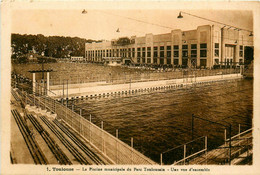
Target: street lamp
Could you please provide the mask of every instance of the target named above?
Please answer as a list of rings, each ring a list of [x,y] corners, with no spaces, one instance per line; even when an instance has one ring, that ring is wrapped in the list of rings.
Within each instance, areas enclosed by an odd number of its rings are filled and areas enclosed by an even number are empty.
[[[191,14],[186,12],[180,11],[178,16],[176,17],[179,19],[183,18],[182,14],[184,14],[195,17],[201,19],[212,22],[218,24],[223,25],[225,28],[226,26],[230,28],[227,29],[233,28],[238,31],[243,30],[249,32],[250,32],[249,36],[253,36],[253,31],[251,31],[247,29],[243,29],[230,25],[224,23],[209,19],[195,15]]]
[[[177,18],[183,18],[182,14],[181,13],[180,11],[179,14]]]
[[[87,11],[84,9],[82,12],[82,14],[87,14]]]

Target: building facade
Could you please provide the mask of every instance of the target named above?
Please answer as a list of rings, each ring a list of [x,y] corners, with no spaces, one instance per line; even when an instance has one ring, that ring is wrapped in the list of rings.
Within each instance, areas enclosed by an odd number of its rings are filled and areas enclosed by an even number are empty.
[[[103,62],[105,58],[114,57],[118,57],[131,59],[133,63],[137,64],[156,65],[168,65],[190,67],[212,67],[215,65],[232,65],[244,63],[245,56],[244,52],[246,47],[253,48],[253,37],[248,35],[251,34],[247,31],[225,27],[220,27],[212,25],[206,25],[202,26],[198,26],[196,30],[183,31],[179,29],[173,30],[169,33],[156,35],[150,34],[140,37],[133,36],[129,38],[120,38],[117,40],[105,41],[98,43],[85,43],[85,57],[87,61],[98,62]]]
[[[81,62],[82,61],[86,61],[84,57],[82,56],[71,56],[70,59],[72,61],[77,61]]]

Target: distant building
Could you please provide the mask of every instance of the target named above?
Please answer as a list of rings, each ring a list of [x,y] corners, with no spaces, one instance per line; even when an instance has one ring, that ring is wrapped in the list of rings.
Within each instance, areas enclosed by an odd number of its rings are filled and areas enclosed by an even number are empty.
[[[36,58],[40,56],[36,53],[35,53],[31,50],[30,49],[29,53],[26,54],[26,58],[27,57],[29,61],[35,61],[38,59]]]
[[[82,56],[71,56],[71,59],[70,57],[71,61],[82,62],[80,61],[85,61],[85,58]]]
[[[142,37],[133,36],[130,38],[120,38],[117,40],[109,41],[105,41],[98,43],[85,43],[85,56],[87,61],[98,62],[104,62],[104,57],[106,60],[110,57],[121,57],[122,59],[129,59],[134,63],[138,64],[165,65],[204,67],[212,67],[215,65],[236,65],[244,63],[245,59],[253,59],[248,57],[252,57],[253,49],[253,38],[248,31],[225,27],[220,27],[212,25],[206,25],[202,26],[198,26],[196,30],[182,31],[179,29],[170,31],[172,32],[158,35],[148,34]]]

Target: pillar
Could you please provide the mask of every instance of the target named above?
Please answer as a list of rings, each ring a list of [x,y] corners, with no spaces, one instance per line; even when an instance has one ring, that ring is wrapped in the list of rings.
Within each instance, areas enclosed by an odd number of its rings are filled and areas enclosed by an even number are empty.
[[[49,87],[49,72],[47,72],[47,95],[49,95],[49,90],[50,92]]]
[[[221,54],[220,52],[221,56],[221,63],[222,61],[221,65],[222,65],[226,64],[222,62],[226,61],[224,59],[225,54],[224,56],[225,50],[224,35],[224,27],[222,27],[221,30],[221,46],[220,44]]]
[[[36,86],[35,73],[33,73],[33,93],[36,93]]]

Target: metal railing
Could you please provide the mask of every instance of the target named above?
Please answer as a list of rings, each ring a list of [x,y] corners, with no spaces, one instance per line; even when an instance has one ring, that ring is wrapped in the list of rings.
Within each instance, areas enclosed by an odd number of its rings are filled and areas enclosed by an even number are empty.
[[[207,152],[207,136],[202,136],[191,141],[168,150],[160,154],[160,161],[161,165],[165,164],[170,165],[168,164],[179,165],[183,165],[188,164],[189,159],[191,159],[203,153]]]
[[[53,86],[58,85],[62,85],[68,81],[69,84],[79,84],[90,83],[101,82],[109,84],[123,84],[131,82],[131,83],[140,82],[150,81],[165,80],[196,77],[211,76],[220,75],[233,74],[237,74],[241,73],[239,68],[233,69],[235,68],[232,69],[211,69],[213,70],[205,69],[194,69],[188,70],[190,69],[173,69],[166,71],[159,72],[153,71],[149,71],[141,73],[139,72],[126,72],[128,73],[123,72],[114,74],[108,73],[99,74],[93,75],[92,74],[87,76],[83,73],[79,73],[79,75],[70,75],[65,78],[60,78],[63,76],[56,77],[54,74],[50,80],[50,85]],[[68,74],[64,72],[64,74],[66,74],[67,75]]]
[[[234,164],[231,162],[236,162],[233,160],[240,158],[244,159],[250,156],[251,155],[252,143],[252,138],[251,131],[252,133],[252,128],[240,133],[240,126],[239,129],[239,133],[231,138],[231,144],[232,150],[230,153],[230,148],[227,143],[229,144],[230,140],[229,137],[227,140],[226,135],[226,130],[225,133],[225,144],[211,151],[215,151],[211,155],[210,151],[206,151],[206,154],[202,155],[200,159],[196,159],[193,163],[200,164]],[[245,153],[246,157],[241,157],[242,154]]]
[[[52,113],[57,113],[57,119],[60,119],[64,121],[72,128],[78,133],[82,136],[94,147],[105,155],[109,160],[115,164],[144,164],[142,165],[149,164],[157,164],[136,150],[109,133],[91,122],[84,118],[80,115],[63,105],[58,102],[47,96],[38,96],[24,92],[19,91],[22,101],[25,106],[28,105],[26,104],[36,106],[42,109],[46,109],[48,111]]]
[[[239,128],[239,133],[238,134],[231,137],[231,142],[233,140],[240,139],[242,139],[240,138],[249,133],[252,133],[253,128],[251,128],[249,129],[242,132],[241,133]],[[229,137],[228,139],[225,135],[225,142],[229,142]],[[226,131],[225,134],[226,136]]]

